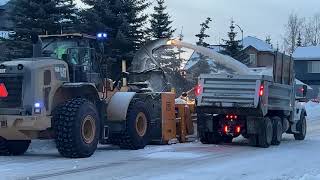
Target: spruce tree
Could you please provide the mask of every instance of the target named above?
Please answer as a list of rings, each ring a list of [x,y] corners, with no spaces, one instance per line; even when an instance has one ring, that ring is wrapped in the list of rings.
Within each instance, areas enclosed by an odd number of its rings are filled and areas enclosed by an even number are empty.
[[[163,0],[157,0],[157,4],[154,8],[154,12],[151,16],[150,22],[151,26],[148,30],[148,31],[150,34],[151,38],[155,39],[166,38],[170,38],[175,31],[175,29],[173,29],[171,25],[173,21],[170,20],[170,18],[169,14],[165,12],[167,7],[164,5],[165,1]]]
[[[243,51],[242,41],[240,40],[236,40],[237,33],[233,30],[235,30],[234,22],[233,20],[231,21],[230,32],[229,31],[228,34],[229,39],[227,40],[223,40],[225,43],[225,48],[222,52],[222,53],[230,56],[246,65],[250,65],[250,59],[249,59],[247,54],[244,52]]]
[[[231,21],[230,32],[228,32],[228,35],[229,39],[227,40],[222,40],[224,41],[226,46],[224,52],[226,54],[230,56],[235,58],[243,48],[242,43],[241,45],[241,40],[236,40],[237,33],[234,31],[235,27],[234,25],[234,21]]]
[[[202,54],[198,54],[199,56],[199,60],[198,58],[194,59],[197,61],[197,67],[194,71],[193,73],[193,77],[195,77],[193,80],[194,83],[196,83],[198,76],[202,73],[210,73],[210,67],[208,61],[208,57],[207,57]],[[212,20],[209,16],[204,22],[200,24],[200,33],[196,35],[195,36],[199,38],[198,42],[196,44],[199,46],[207,47],[211,44],[206,43],[205,40],[207,38],[211,36],[207,34],[206,35],[206,31],[211,28],[210,27],[209,25]]]
[[[269,34],[266,38],[265,42],[270,45],[271,45],[271,36]]]
[[[78,14],[80,18],[79,29],[88,34],[95,35],[99,32],[106,32],[108,35],[108,39],[105,43],[105,51],[104,58],[101,59],[101,65],[105,65],[108,67],[107,72],[110,72],[109,77],[116,78],[120,74],[121,60],[127,60],[129,66],[135,53],[141,46],[145,40],[146,34],[145,24],[147,23],[147,16],[144,12],[150,4],[145,0],[82,0],[85,4],[89,5],[90,8],[83,10]]]
[[[64,30],[68,31],[72,31],[72,26],[74,23],[76,18],[75,15],[76,11],[75,5],[72,0],[54,0],[56,1],[48,0],[11,0],[9,3],[10,9],[10,16],[13,22],[16,35],[12,39],[14,40],[8,40],[4,43],[7,43],[7,48],[12,52],[9,54],[10,58],[25,57],[30,57],[32,54],[32,45],[30,37],[32,33],[43,34],[56,34],[61,32]]]
[[[209,25],[212,20],[209,16],[205,21],[206,22],[201,23],[200,25],[201,29],[200,27],[200,32],[201,33],[194,35],[199,38],[198,42],[196,44],[199,46],[207,47],[210,45],[204,41],[207,38],[211,36],[207,34],[206,35],[206,31],[211,28],[210,27]]]
[[[64,30],[70,30],[70,27],[76,19],[75,15],[76,11],[75,5],[72,0],[54,0],[56,1],[48,0],[11,0],[10,4],[12,7],[11,16],[14,23],[15,29],[16,34],[17,32],[17,37],[21,39],[25,38],[29,38],[30,34],[34,32],[41,34],[55,34],[59,33]]]
[[[300,31],[298,36],[297,43],[297,47],[301,47],[302,45],[302,40],[301,33]]]
[[[98,0],[81,0],[86,4],[92,7],[84,10],[79,13],[80,19],[80,29],[87,33],[94,35],[98,32],[107,32],[109,38],[106,44],[106,48],[107,50],[106,55],[111,56],[111,55],[118,56],[128,56],[131,58],[134,53],[141,45],[143,43],[146,36],[146,30],[144,27],[147,22],[147,15],[143,13],[150,4],[145,0],[108,0],[104,1]]]

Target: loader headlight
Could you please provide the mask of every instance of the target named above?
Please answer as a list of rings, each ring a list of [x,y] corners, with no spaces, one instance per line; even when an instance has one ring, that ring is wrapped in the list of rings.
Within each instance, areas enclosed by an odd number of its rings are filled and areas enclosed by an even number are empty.
[[[34,113],[37,114],[41,114],[41,103],[35,103],[34,106]]]

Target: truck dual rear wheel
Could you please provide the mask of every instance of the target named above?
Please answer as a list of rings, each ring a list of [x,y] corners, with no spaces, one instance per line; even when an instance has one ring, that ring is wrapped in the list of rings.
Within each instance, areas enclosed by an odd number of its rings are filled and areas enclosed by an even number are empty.
[[[95,105],[85,99],[80,98],[76,98],[68,101],[57,109],[53,116],[55,136],[56,145],[58,150],[62,156],[70,158],[83,158],[90,157],[94,153],[97,148],[98,141],[100,129],[100,121],[98,113]]]
[[[304,140],[306,136],[307,129],[307,125],[306,118],[304,115],[301,115],[300,121],[297,124],[297,129],[299,132],[298,134],[294,134],[295,140]]]
[[[281,143],[283,131],[281,119],[280,117],[274,117],[272,118],[273,130],[273,134],[272,143],[270,144],[275,145],[280,145]]]
[[[4,156],[9,155],[15,155],[13,156],[23,155],[28,149],[31,142],[30,140],[10,140],[10,141],[5,139],[1,137],[0,138],[0,155]]]
[[[263,117],[260,127],[260,132],[258,136],[258,143],[259,147],[266,148],[270,147],[272,141],[273,135],[273,127],[272,122],[269,117],[265,117],[264,119]]]
[[[120,148],[127,149],[135,150],[142,149],[149,143],[150,133],[150,124],[151,116],[144,102],[137,100],[134,99],[130,104],[128,109],[127,116],[125,124],[125,130],[120,138],[119,143]]]

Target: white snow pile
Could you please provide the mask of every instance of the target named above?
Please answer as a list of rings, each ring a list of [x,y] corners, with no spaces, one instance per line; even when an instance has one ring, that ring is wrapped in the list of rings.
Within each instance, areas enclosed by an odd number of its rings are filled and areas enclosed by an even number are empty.
[[[244,49],[245,49],[250,46],[251,46],[258,50],[259,51],[273,51],[273,49],[271,45],[262,40],[255,37],[249,36],[243,39],[243,43]]]
[[[175,99],[175,104],[186,104],[188,102],[180,98],[176,98],[178,99]]]
[[[293,56],[295,59],[296,60],[310,60],[314,59],[315,60],[319,60],[320,56],[320,46],[311,46],[307,47],[298,47],[293,54]]]
[[[307,116],[308,120],[320,120],[320,105],[319,103],[315,103],[310,101],[311,102],[306,103],[305,106],[307,112]]]
[[[319,175],[315,175],[307,174],[298,179],[296,180],[319,180],[320,178],[320,173]]]

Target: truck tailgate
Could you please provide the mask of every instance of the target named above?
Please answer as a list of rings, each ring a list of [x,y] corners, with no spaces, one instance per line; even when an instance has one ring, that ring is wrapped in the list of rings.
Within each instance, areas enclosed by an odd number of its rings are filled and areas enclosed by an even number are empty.
[[[198,96],[198,106],[204,106],[227,107],[234,107],[253,108],[257,108],[259,101],[259,90],[262,80],[268,79],[267,77],[258,75],[217,75],[211,74],[209,75],[201,75],[199,79],[199,83],[202,89],[202,92],[200,96]]]

